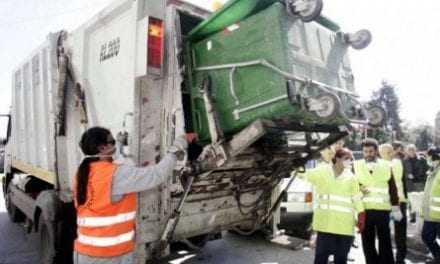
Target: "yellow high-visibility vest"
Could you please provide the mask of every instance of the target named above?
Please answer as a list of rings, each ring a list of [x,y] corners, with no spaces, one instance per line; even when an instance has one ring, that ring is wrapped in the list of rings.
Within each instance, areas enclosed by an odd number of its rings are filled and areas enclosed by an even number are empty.
[[[332,165],[322,164],[314,169],[308,170],[303,174],[299,174],[299,177],[309,181],[316,188],[314,201],[313,228],[316,231],[334,234],[345,235],[354,235],[357,214],[364,211],[361,199],[361,194],[358,182],[350,170],[345,170],[340,176],[335,177]]]
[[[403,164],[401,160],[399,159],[393,159],[391,162],[392,170],[394,178],[398,191],[399,202],[407,202],[407,200],[404,193],[403,176]]]
[[[391,178],[391,166],[389,162],[379,159],[374,163],[371,174],[365,159],[360,160],[356,160],[354,163],[354,167],[355,175],[361,185],[362,185],[368,190],[368,194],[364,194],[362,198],[363,203],[365,210],[391,210],[391,205],[389,191],[389,185],[388,183]]]
[[[430,192],[429,211],[429,217],[435,220],[440,220],[440,169],[438,169],[432,172],[436,174],[432,176],[435,177],[432,184]],[[429,190],[424,190],[427,191]]]

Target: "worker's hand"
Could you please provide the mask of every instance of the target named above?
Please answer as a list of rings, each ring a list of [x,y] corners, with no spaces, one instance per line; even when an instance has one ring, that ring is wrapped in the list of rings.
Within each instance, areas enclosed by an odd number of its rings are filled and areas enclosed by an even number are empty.
[[[366,186],[362,185],[361,184],[360,189],[363,195],[368,195],[370,192]]]
[[[188,146],[188,141],[186,137],[187,136],[180,136],[176,138],[173,145],[168,149],[168,152],[171,153],[175,154],[178,160],[183,160],[185,155],[186,150]]]
[[[194,140],[198,139],[198,134],[196,133],[187,133],[185,136],[186,139],[188,143],[192,143]]]
[[[365,227],[366,216],[365,212],[362,212],[358,214],[358,219],[357,223],[358,233],[362,233]]]
[[[394,221],[399,222],[403,219],[403,216],[399,206],[392,206],[391,216]]]
[[[186,150],[188,146],[188,141],[186,135],[182,136],[180,136],[176,138],[173,144],[173,146],[177,148],[182,151],[186,151]]]

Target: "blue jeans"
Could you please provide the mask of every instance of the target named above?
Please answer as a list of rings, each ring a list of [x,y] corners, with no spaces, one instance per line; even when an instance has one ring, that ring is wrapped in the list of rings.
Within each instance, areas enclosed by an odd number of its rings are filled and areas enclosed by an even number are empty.
[[[440,248],[436,240],[438,236],[439,238],[440,232],[440,223],[436,222],[424,221],[423,225],[422,234],[422,239],[425,244],[428,248],[436,260],[440,260]]]

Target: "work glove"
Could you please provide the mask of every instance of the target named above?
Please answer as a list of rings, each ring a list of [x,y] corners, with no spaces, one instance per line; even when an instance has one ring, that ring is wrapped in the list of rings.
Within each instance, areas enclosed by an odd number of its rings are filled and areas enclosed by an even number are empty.
[[[180,136],[176,138],[172,146],[170,148],[169,146],[168,152],[174,154],[177,158],[179,160],[183,160],[185,155],[186,150],[188,146],[188,142],[186,138],[186,136]]]
[[[362,233],[365,227],[366,216],[365,212],[362,212],[358,214],[358,218],[357,223],[358,233]]]
[[[360,189],[362,193],[364,196],[369,194],[370,192],[366,186],[362,185],[360,185]]]
[[[391,216],[394,221],[399,222],[403,219],[403,215],[402,214],[399,206],[392,206]]]

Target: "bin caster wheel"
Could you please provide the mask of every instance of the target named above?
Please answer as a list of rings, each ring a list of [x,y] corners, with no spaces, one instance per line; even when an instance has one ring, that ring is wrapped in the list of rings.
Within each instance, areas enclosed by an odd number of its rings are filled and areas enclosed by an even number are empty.
[[[323,1],[321,0],[288,0],[287,3],[288,8],[290,12],[291,13],[300,17],[302,21],[306,22],[310,22],[318,18],[320,15],[322,11],[323,7]]]
[[[341,107],[340,102],[340,101],[337,96],[334,95],[329,93],[325,93],[327,94],[321,94],[315,97],[311,98],[308,99],[308,110],[315,113],[319,118],[326,119],[330,119],[336,116],[339,112]]]
[[[386,118],[386,114],[385,110],[381,107],[377,106],[373,106],[369,108],[368,107],[367,112],[369,123],[370,125],[374,127],[379,127],[383,125],[384,125]]]
[[[362,29],[353,34],[344,34],[344,38],[345,42],[349,44],[353,49],[360,50],[365,48],[371,44],[372,40],[372,35],[370,31],[365,29]]]

